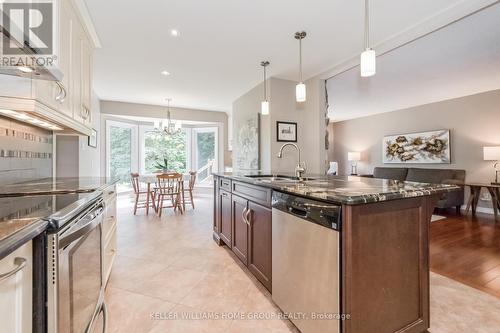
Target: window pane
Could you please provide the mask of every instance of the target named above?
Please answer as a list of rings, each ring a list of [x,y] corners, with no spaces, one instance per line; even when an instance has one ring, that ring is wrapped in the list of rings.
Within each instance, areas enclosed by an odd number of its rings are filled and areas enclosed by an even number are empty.
[[[144,135],[144,145],[145,149],[144,153],[145,159],[145,170],[148,174],[158,170],[164,169],[164,159],[167,159],[168,164],[167,169],[182,173],[186,172],[187,157],[186,154],[186,133],[184,130],[179,133],[174,135],[168,136],[155,131],[146,131]]]
[[[110,128],[110,177],[120,179],[120,183],[128,183],[129,177],[132,167],[132,129],[112,126]]]
[[[200,130],[195,132],[196,148],[196,166],[198,173],[197,179],[199,182],[207,179],[211,175],[216,149],[215,150],[216,135],[215,131]]]
[[[199,169],[207,164],[209,160],[213,160],[215,157],[215,132],[198,132],[196,137],[197,141],[197,168]]]

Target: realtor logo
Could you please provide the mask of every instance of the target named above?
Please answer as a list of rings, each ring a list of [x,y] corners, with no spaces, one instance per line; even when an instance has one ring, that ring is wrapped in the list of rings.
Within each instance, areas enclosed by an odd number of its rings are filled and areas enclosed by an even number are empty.
[[[51,55],[53,52],[53,2],[3,2],[0,7],[2,12],[2,27],[9,33],[3,35],[3,55],[19,55],[24,53],[19,45],[30,48],[38,55]]]

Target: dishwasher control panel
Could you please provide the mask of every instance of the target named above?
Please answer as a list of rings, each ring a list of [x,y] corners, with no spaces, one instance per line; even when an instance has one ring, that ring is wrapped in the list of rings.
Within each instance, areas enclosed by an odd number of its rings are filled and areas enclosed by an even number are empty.
[[[337,231],[341,231],[342,220],[341,217],[341,205],[326,203],[280,192],[274,191],[272,197],[272,205],[273,209],[277,209],[303,219]]]

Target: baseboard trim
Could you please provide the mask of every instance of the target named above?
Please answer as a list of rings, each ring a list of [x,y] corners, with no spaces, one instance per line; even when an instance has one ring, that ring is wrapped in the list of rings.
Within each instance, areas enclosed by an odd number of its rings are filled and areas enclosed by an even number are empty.
[[[492,208],[484,207],[482,207],[478,206],[476,210],[477,212],[482,213],[493,215],[494,215],[494,212]],[[462,211],[465,211],[466,207],[466,205],[462,205],[461,208]]]

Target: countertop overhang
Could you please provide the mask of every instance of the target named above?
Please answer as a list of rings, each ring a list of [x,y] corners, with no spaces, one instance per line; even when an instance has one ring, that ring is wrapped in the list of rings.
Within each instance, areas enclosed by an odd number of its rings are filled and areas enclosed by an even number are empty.
[[[336,204],[355,205],[393,200],[442,194],[455,191],[460,190],[459,186],[452,184],[439,184],[423,183],[353,176],[335,176],[315,175],[313,174],[304,176],[305,180],[283,179],[294,175],[278,172],[234,172],[230,173],[214,173],[214,175],[259,186],[270,188],[274,190],[282,192]]]

